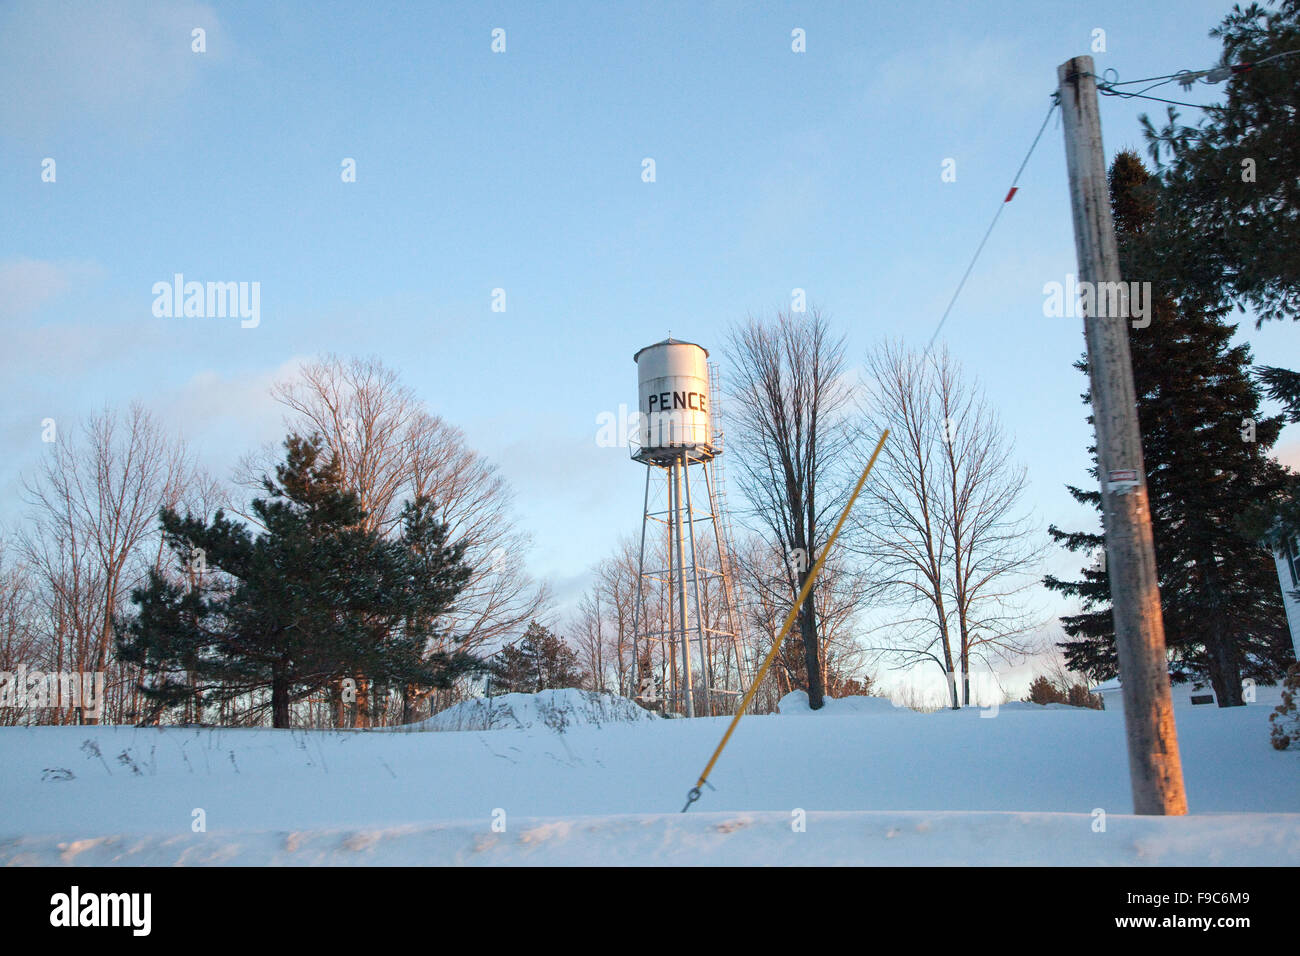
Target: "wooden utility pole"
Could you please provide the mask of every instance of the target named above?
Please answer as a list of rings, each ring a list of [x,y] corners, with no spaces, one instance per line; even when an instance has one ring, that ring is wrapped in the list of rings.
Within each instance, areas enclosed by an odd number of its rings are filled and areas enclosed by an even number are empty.
[[[1059,98],[1062,111],[1080,284],[1093,283],[1092,307],[1085,310],[1084,322],[1102,500],[1106,553],[1122,691],[1134,809],[1137,814],[1185,815],[1187,807],[1173,712],[1150,515],[1128,338],[1128,295],[1120,294],[1120,316],[1097,307],[1109,297],[1096,293],[1122,281],[1104,158],[1094,66],[1091,56],[1079,56],[1058,67]]]

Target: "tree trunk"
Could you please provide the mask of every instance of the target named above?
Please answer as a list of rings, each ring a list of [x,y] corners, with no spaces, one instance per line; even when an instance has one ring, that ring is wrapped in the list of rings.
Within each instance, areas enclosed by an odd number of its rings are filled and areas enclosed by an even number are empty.
[[[278,672],[272,675],[272,727],[286,730],[290,725],[289,690],[289,682]]]
[[[962,681],[962,706],[970,706],[969,651],[968,635],[963,621],[961,625],[960,641],[961,639],[960,665]]]
[[[961,708],[956,675],[950,641],[951,634],[944,602],[940,591],[937,596],[935,605],[940,626],[941,641],[943,653],[943,666],[945,673],[945,679],[949,689],[951,701],[951,709],[956,710]]]
[[[1239,663],[1230,644],[1231,639],[1219,634],[1207,646],[1210,678],[1218,707],[1244,706]]]
[[[970,706],[970,685],[967,656],[963,653],[961,662],[962,674],[962,705],[967,707]]]
[[[1233,642],[1233,638],[1222,620],[1221,609],[1224,605],[1224,596],[1214,555],[1210,554],[1200,563],[1204,581],[1203,586],[1210,598],[1216,620],[1210,623],[1209,632],[1212,636],[1206,642],[1209,674],[1218,707],[1244,706],[1240,668],[1240,660]]]
[[[813,595],[810,593],[799,613],[800,630],[804,646],[805,669],[808,687],[809,707],[813,710],[821,709],[824,705],[825,692],[820,663]],[[811,570],[802,573],[800,577],[801,588]]]
[[[356,677],[357,686],[354,727],[370,727],[370,694],[369,681],[363,677]]]
[[[949,669],[945,674],[951,701],[951,709],[956,710],[960,709],[961,705],[959,701],[958,687],[956,674],[952,672],[950,664]]]

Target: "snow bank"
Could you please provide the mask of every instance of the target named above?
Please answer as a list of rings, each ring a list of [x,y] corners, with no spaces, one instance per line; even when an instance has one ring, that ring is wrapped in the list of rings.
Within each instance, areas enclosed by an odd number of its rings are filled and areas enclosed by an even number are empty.
[[[877,812],[807,812],[796,831],[793,812],[695,812],[568,818],[506,818],[504,832],[494,831],[488,819],[379,828],[134,835],[78,840],[56,837],[24,837],[0,844],[0,865],[164,866],[179,865],[257,866],[354,865],[668,866],[982,865],[1157,866],[1223,865],[1288,866],[1300,859],[1300,814],[1225,815],[1190,817],[1108,816],[1105,830],[1096,830],[1091,814],[1047,813]]]
[[[825,697],[823,709],[814,712],[809,706],[807,691],[795,690],[782,697],[777,706],[778,713],[783,716],[807,716],[815,714],[821,715],[842,716],[873,714],[882,714],[913,713],[893,703],[889,698],[866,696],[851,696],[837,699]]]
[[[1089,708],[1076,706],[1063,703],[1053,703],[1043,704],[1021,701],[1010,701],[999,705],[999,710],[1007,711],[1042,712],[1053,710],[1057,711],[1084,712],[1094,710],[1100,710],[1100,708]]]
[[[489,698],[475,698],[461,702],[420,722],[389,729],[401,732],[450,731],[472,731],[543,728],[562,733],[571,727],[642,723],[659,719],[656,715],[628,699],[611,694],[571,689],[544,690],[534,694],[512,693]]]

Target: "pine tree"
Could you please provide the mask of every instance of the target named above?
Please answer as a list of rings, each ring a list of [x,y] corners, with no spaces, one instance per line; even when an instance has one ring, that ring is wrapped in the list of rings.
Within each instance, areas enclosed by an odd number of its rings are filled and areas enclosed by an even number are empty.
[[[576,654],[572,648],[548,629],[534,621],[519,641],[502,649],[492,660],[488,669],[492,693],[535,693],[543,690],[580,687],[585,679]]]
[[[1285,369],[1277,367],[1262,366],[1255,369],[1257,377],[1266,390],[1269,398],[1286,405],[1286,416],[1291,423],[1300,423],[1300,372]]]
[[[1159,176],[1172,228],[1167,233],[1166,254],[1176,259],[1186,286],[1219,304],[1252,305],[1261,321],[1300,316],[1300,194],[1300,55],[1290,55],[1300,48],[1300,0],[1281,0],[1273,10],[1255,3],[1236,6],[1209,35],[1222,41],[1221,65],[1238,68],[1226,76],[1221,107],[1199,113],[1196,127],[1181,124],[1176,108],[1167,106],[1167,123],[1158,131],[1146,116],[1141,117],[1152,157],[1160,163]]]
[[[1110,170],[1111,193],[1124,277],[1154,279],[1150,326],[1129,332],[1145,460],[1164,624],[1174,680],[1209,680],[1221,706],[1241,704],[1243,677],[1270,684],[1282,676],[1293,657],[1272,557],[1242,520],[1263,501],[1276,498],[1288,482],[1287,471],[1267,455],[1281,428],[1280,418],[1264,418],[1259,411],[1260,394],[1249,376],[1250,348],[1230,345],[1234,329],[1223,319],[1229,307],[1172,277],[1161,257],[1156,194],[1150,187],[1148,172],[1134,152],[1119,153]],[[1084,611],[1061,619],[1070,640],[1061,645],[1070,669],[1101,681],[1119,672],[1106,568],[1093,564],[1078,582],[1046,577],[1046,587],[1082,600]],[[1101,533],[1064,532],[1053,526],[1049,534],[1070,551],[1100,554],[1104,543]],[[1101,493],[1070,486],[1074,499],[1100,509]],[[1098,479],[1094,446],[1091,476]],[[1086,358],[1076,365],[1087,372]]]
[[[436,521],[432,504],[425,498],[407,504],[401,537],[391,541],[364,527],[365,514],[355,494],[342,486],[336,460],[323,460],[320,442],[290,435],[275,481],[264,480],[267,496],[253,501],[253,513],[264,530],[257,534],[218,511],[210,523],[165,509],[160,518],[166,542],[184,563],[201,554],[202,566],[187,585],[153,571],[146,585],[131,594],[137,613],[118,624],[118,648],[123,660],[139,665],[150,678],[140,688],[159,711],[198,700],[232,700],[269,690],[273,727],[289,727],[291,703],[346,677],[361,675],[374,686],[445,686],[477,663],[463,652],[427,652],[437,619],[468,580],[469,568],[462,563],[465,544],[448,545],[446,526]]]
[[[1167,120],[1160,130],[1144,115],[1141,119],[1152,158],[1157,162],[1163,214],[1169,222],[1164,253],[1189,286],[1216,302],[1254,308],[1258,324],[1271,319],[1300,319],[1300,164],[1300,27],[1300,0],[1282,0],[1267,4],[1237,4],[1209,34],[1222,42],[1221,67],[1233,67],[1225,76],[1221,106],[1198,113],[1196,126],[1183,125],[1176,107],[1167,107]],[[1300,423],[1300,371],[1263,365],[1253,370],[1271,398],[1284,404],[1289,422]],[[1300,535],[1300,496],[1293,494],[1270,511],[1257,515],[1258,523],[1276,538]]]

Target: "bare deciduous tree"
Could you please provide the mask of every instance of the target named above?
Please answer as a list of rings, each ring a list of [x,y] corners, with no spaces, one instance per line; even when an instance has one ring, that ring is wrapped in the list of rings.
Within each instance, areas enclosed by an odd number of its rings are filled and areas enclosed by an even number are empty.
[[[869,593],[851,555],[842,551],[828,556],[812,598],[818,623],[819,653],[823,683],[828,693],[835,697],[843,688],[868,686],[873,682],[867,671],[869,652],[859,644],[857,632],[858,614],[864,609]],[[742,634],[753,660],[765,659],[790,607],[790,582],[802,560],[782,553],[754,535],[741,546],[735,563],[739,577],[738,593],[745,625]],[[765,688],[758,690],[755,710],[771,712],[781,697],[804,682],[805,665],[801,643],[788,641],[777,654]]]
[[[105,672],[114,716],[122,720],[137,682],[113,666],[113,620],[150,562],[160,561],[158,515],[163,506],[177,506],[197,481],[196,470],[182,442],[169,438],[145,408],[133,404],[124,415],[107,409],[88,420],[75,438],[62,431],[35,480],[26,482],[27,501],[33,510],[31,523],[19,539],[23,557],[34,574],[43,607],[50,666],[61,672]],[[100,718],[78,712],[61,716],[94,723]]]
[[[1035,582],[1033,571],[1044,550],[1023,507],[1026,472],[1012,462],[1010,443],[980,392],[962,380],[960,369],[946,352],[927,357],[886,342],[868,356],[863,435],[873,438],[886,426],[892,432],[864,494],[865,501],[856,525],[856,550],[868,560],[874,593],[904,609],[904,615],[883,625],[893,636],[884,648],[905,666],[930,660],[943,670],[953,709],[970,702],[970,668],[976,659],[991,666],[991,657],[1013,663],[1029,651],[1029,635],[1037,624],[1025,611],[1022,598]]]
[[[608,679],[606,654],[608,649],[608,641],[605,628],[606,616],[600,587],[592,587],[579,602],[576,625],[569,631],[575,635],[576,654],[589,682],[589,689],[599,692],[606,692]]]
[[[338,457],[345,482],[358,494],[371,526],[385,533],[396,532],[403,502],[424,495],[434,502],[439,520],[447,522],[452,542],[467,542],[466,559],[474,572],[447,615],[444,628],[461,638],[461,650],[488,649],[523,630],[549,603],[548,589],[529,578],[524,563],[530,541],[517,524],[512,508],[512,491],[495,466],[467,445],[462,432],[430,412],[411,389],[377,359],[347,358],[330,355],[304,364],[296,377],[273,386],[273,396],[289,410],[285,425],[294,432],[320,434],[327,450]],[[241,462],[240,483],[256,487],[276,452],[266,448]]]
[[[637,559],[638,555],[637,543],[628,537],[620,541],[615,551],[595,566],[592,586],[579,604],[576,624],[570,631],[576,634],[581,663],[592,682],[592,689],[600,691],[615,689],[621,696],[635,696],[636,690],[631,687],[634,643],[633,636],[633,606],[636,596]]]
[[[750,507],[744,515],[780,553],[808,556],[789,568],[786,582],[791,604],[801,589],[850,490],[841,480],[845,462],[854,449],[848,414],[852,392],[844,378],[844,339],[833,337],[819,311],[812,309],[799,315],[779,313],[770,322],[752,318],[734,329],[730,337],[732,372],[729,406],[733,437],[728,450],[738,461],[739,485]],[[805,601],[797,623],[804,650],[804,670],[811,708],[823,706],[824,686],[818,631],[817,600]]]
[[[0,671],[13,676],[8,679],[14,683],[6,689],[15,696],[12,702],[0,707],[0,725],[14,725],[24,722],[27,717],[25,702],[19,700],[17,695],[18,669],[24,665],[30,668],[44,667],[36,610],[36,597],[28,568],[13,558],[11,549],[0,542]]]

